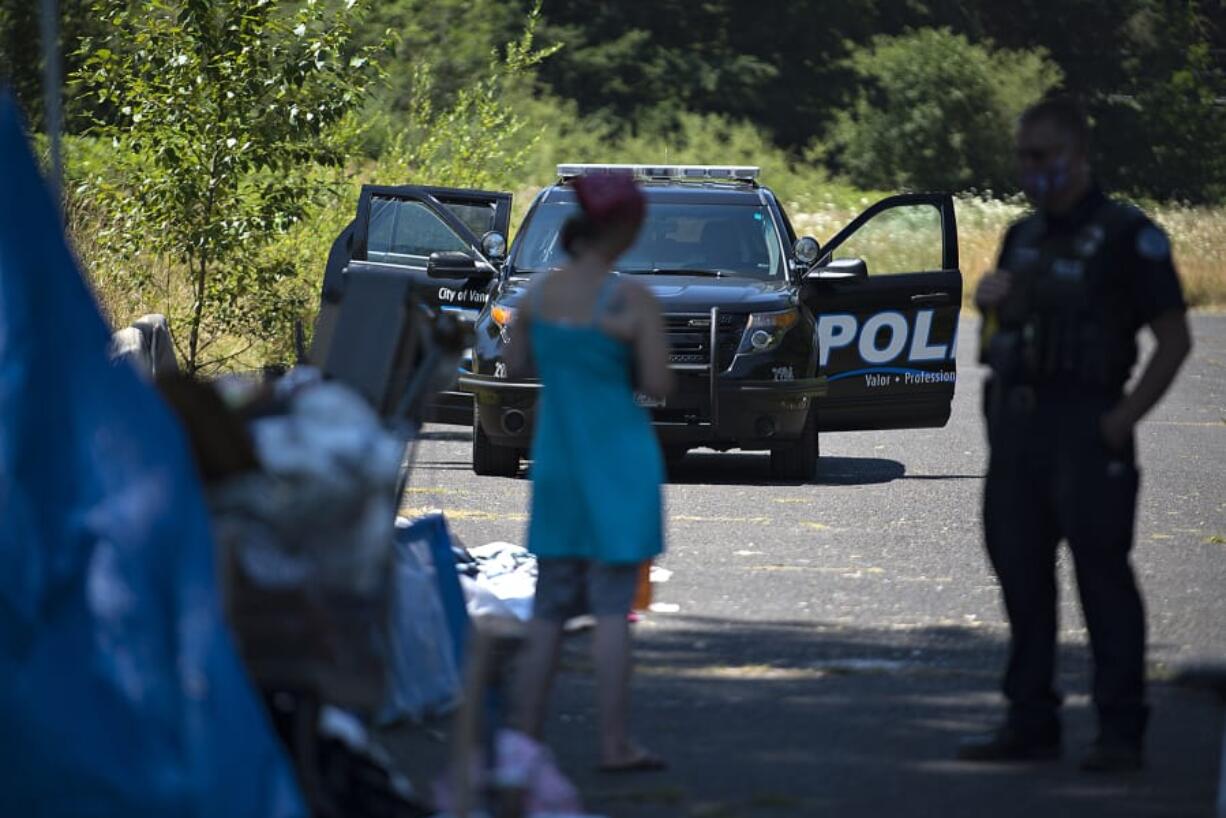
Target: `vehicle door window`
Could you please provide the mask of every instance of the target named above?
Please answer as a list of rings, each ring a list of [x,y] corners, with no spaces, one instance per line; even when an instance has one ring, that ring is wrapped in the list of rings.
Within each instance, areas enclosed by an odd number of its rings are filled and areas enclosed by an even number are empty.
[[[480,237],[495,228],[496,216],[496,207],[494,203],[478,203],[442,200],[443,205],[466,226],[475,236]]]
[[[386,197],[371,197],[367,260],[391,263],[424,262],[432,252],[470,251],[469,244],[423,203],[412,200],[403,200]]]
[[[892,207],[876,215],[862,226],[832,253],[832,259],[861,259],[867,264],[868,275],[884,275],[942,270],[942,222],[940,210],[929,204]]]

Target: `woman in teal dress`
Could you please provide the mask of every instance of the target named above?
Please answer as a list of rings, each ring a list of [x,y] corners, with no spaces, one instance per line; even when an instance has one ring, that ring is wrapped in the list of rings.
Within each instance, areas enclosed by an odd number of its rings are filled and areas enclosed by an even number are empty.
[[[533,283],[515,319],[507,355],[511,377],[534,369],[542,383],[531,456],[533,488],[528,546],[538,557],[539,571],[534,611],[518,683],[515,727],[539,740],[566,619],[587,612],[596,618],[594,649],[601,731],[601,768],[611,771],[661,769],[664,762],[632,742],[627,732],[630,665],[629,613],[640,565],[663,552],[662,458],[648,412],[636,403],[635,391],[663,399],[673,386],[659,306],[648,289],[611,271],[614,261],[633,244],[645,211],[645,201],[630,176],[608,175],[578,177],[573,186],[582,212],[565,226],[562,238],[571,259],[566,267]]]

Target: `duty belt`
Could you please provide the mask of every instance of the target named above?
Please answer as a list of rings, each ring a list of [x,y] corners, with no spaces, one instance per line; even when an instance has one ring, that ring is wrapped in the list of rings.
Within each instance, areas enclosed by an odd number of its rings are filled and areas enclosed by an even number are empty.
[[[1006,399],[1009,406],[1013,411],[1028,413],[1035,409],[1037,402],[1036,390],[1033,386],[1025,384],[1008,387]]]

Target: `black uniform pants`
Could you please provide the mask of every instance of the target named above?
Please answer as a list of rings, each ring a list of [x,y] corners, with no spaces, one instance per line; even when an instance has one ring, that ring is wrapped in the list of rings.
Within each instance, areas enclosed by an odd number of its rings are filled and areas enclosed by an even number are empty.
[[[1094,661],[1093,698],[1099,715],[1100,737],[1107,740],[1140,740],[1147,720],[1144,687],[1145,620],[1143,607],[1130,562],[1139,474],[1131,445],[1123,452],[1109,451],[1099,434],[1099,418],[1115,402],[1109,399],[1038,395],[1023,386],[1001,394],[989,411],[990,462],[984,497],[985,532],[989,557],[1000,581],[1011,630],[1011,643],[1003,690],[1009,702],[1009,724],[1024,734],[1040,740],[1058,738],[1060,696],[1055,687],[1057,628],[1056,553],[1062,539],[1069,544]]]

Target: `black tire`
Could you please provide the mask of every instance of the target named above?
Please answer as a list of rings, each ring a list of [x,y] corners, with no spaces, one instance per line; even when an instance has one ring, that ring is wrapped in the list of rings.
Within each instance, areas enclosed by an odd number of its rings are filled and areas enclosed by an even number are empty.
[[[521,452],[517,448],[497,445],[486,434],[481,424],[479,411],[474,408],[473,431],[473,448],[472,452],[473,470],[479,476],[515,477],[520,472]]]
[[[788,445],[771,449],[771,470],[774,477],[781,480],[796,481],[809,481],[815,476],[819,457],[819,438],[817,430],[817,416],[816,407],[811,407],[799,440],[788,441]]]

